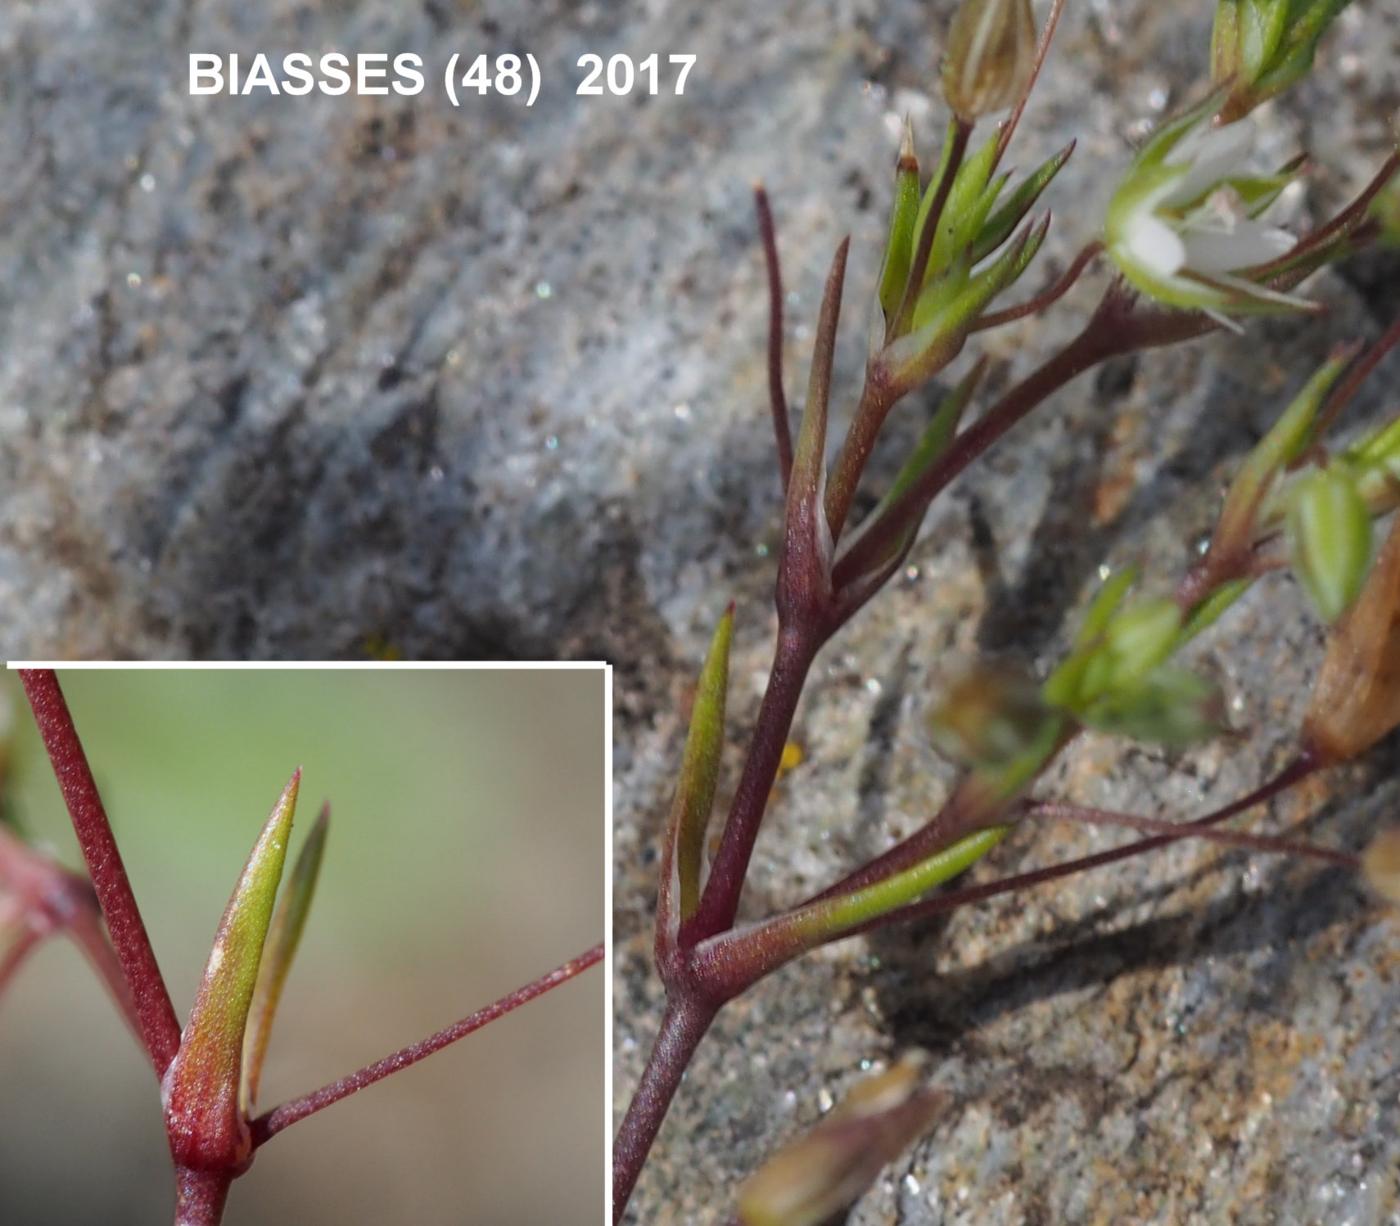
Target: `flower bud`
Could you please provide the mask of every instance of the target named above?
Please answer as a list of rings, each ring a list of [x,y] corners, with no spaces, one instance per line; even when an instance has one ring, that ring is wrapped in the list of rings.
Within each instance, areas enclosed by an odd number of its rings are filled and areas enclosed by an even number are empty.
[[[1396,519],[1356,602],[1333,631],[1303,727],[1304,742],[1312,752],[1329,764],[1357,757],[1400,724],[1400,518]]]
[[[880,1171],[927,1130],[946,1097],[926,1086],[928,1057],[914,1051],[885,1071],[857,1083],[848,1096],[808,1133],[792,1141],[770,1159],[742,1186],[737,1200],[741,1226],[819,1226],[844,1212],[874,1181]]]
[[[1027,83],[1034,68],[1036,33],[1029,0],[963,0],[950,29],[942,74],[943,93],[951,109],[961,121],[969,123],[986,114],[1011,106]]]
[[[1334,466],[1313,471],[1301,480],[1291,493],[1286,530],[1294,571],[1303,584],[1320,615],[1329,622],[1335,622],[1357,598],[1369,568],[1371,549],[1371,521],[1369,509],[1350,478]]]
[[[935,747],[946,757],[959,764],[995,770],[1006,766],[1043,741],[1046,723],[1053,718],[1041,697],[1039,686],[1030,678],[1005,668],[982,664],[951,685],[937,708],[929,716],[929,731]]]
[[[1226,120],[1240,117],[1301,79],[1311,68],[1317,45],[1330,24],[1350,0],[1219,0],[1212,36],[1212,78],[1216,84],[1228,84],[1230,91],[1221,112]]]

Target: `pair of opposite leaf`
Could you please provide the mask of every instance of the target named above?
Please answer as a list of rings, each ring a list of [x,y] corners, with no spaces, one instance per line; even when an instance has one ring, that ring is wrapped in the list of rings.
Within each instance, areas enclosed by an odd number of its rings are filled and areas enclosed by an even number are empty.
[[[326,841],[330,809],[323,807],[298,856],[289,883],[276,902],[288,848],[301,774],[298,768],[282,792],[256,842],[220,921],[211,953],[177,1053],[161,1081],[172,1154],[180,1165],[197,1169],[251,1159],[254,1145],[249,1125],[274,1014],[309,911]]]

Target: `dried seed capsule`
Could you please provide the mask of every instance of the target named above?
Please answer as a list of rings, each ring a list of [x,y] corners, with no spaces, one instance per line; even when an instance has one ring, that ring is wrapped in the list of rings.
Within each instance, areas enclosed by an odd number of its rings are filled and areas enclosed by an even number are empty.
[[[971,122],[984,115],[1012,105],[1026,84],[1034,66],[1036,33],[1029,0],[964,0],[951,25],[942,74],[943,93],[951,109],[963,122]]]

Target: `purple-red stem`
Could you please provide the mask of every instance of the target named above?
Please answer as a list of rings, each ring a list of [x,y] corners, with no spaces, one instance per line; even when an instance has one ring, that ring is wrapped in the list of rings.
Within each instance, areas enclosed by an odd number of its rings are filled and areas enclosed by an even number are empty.
[[[1361,386],[1388,352],[1400,342],[1400,318],[1397,318],[1377,342],[1369,348],[1348,374],[1345,380],[1333,390],[1318,416],[1313,428],[1312,438],[1321,439],[1352,399]]]
[[[1247,795],[1214,812],[1180,825],[1179,831],[1155,836],[1058,864],[955,891],[897,909],[878,919],[859,926],[844,935],[857,935],[888,924],[923,919],[1003,894],[1031,887],[1136,856],[1193,835],[1202,828],[1218,824],[1293,787],[1328,764],[1308,751],[1304,751],[1277,775]]]
[[[797,930],[803,919],[793,911],[751,927],[720,935],[695,952],[686,967],[690,976],[716,999],[728,999],[812,948],[909,921],[918,920],[1145,853],[1172,842],[1205,834],[1207,829],[1286,790],[1325,764],[1306,752],[1271,780],[1224,808],[1188,822],[1171,824],[1163,833],[1113,849],[987,883],[958,889],[898,908],[810,941]],[[1273,852],[1298,850],[1286,840],[1274,840],[1264,836],[1230,835],[1228,842],[1255,843],[1258,849]],[[1355,867],[1355,856],[1309,847],[1307,854]],[[1114,824],[1159,825],[1151,820],[1096,811]],[[1075,807],[1063,806],[1058,816]]]
[[[1037,314],[1049,307],[1072,288],[1092,260],[1104,250],[1103,244],[1096,240],[1086,245],[1077,255],[1063,274],[1044,289],[1027,301],[1000,311],[983,314],[968,330],[973,333],[991,329]]]
[[[689,996],[677,995],[668,999],[661,1026],[642,1075],[614,1141],[613,1154],[613,1222],[620,1223],[644,1164],[690,1061],[714,1018],[718,1008]]]
[[[175,1226],[217,1226],[222,1220],[223,1212],[232,1178],[227,1171],[207,1171],[178,1167],[176,1171],[176,1189],[177,1193]]]
[[[605,948],[599,944],[544,975],[438,1032],[317,1090],[276,1107],[253,1120],[251,1126],[255,1148],[289,1126],[376,1082],[421,1060],[561,985],[602,960]]]
[[[149,1054],[158,1077],[164,1074],[180,1045],[180,1027],[148,936],[119,851],[78,734],[55,673],[51,670],[21,670],[21,678],[74,827],[111,940],[135,1006],[141,1040]]]
[[[1115,281],[1084,329],[1068,344],[1006,392],[984,416],[959,433],[939,459],[870,527],[860,533],[835,563],[833,577],[837,590],[869,569],[922,517],[933,498],[1025,417],[1067,383],[1104,360],[1130,352],[1177,343],[1205,333],[1218,326],[1210,319],[1195,312],[1134,310],[1124,289]]]

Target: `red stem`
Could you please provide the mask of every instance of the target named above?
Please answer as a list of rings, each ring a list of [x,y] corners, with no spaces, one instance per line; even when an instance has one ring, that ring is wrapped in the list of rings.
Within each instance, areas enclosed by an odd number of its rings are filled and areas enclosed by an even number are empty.
[[[730,999],[762,978],[811,949],[904,922],[919,920],[1151,851],[1179,839],[1202,836],[1205,830],[1291,787],[1324,766],[1320,760],[1305,752],[1269,782],[1221,809],[1189,822],[1173,824],[1170,831],[1116,848],[1036,870],[956,890],[904,906],[819,937],[802,930],[803,917],[794,910],[758,924],[718,936],[697,950],[688,967],[692,977],[717,999]],[[1334,852],[1349,867],[1355,866],[1355,858]],[[1286,850],[1275,845],[1261,848],[1272,851]],[[1121,825],[1125,815],[1113,815]]]
[[[1360,859],[1354,854],[1298,840],[1234,830],[1222,830],[1196,826],[1184,827],[1182,823],[1060,802],[1041,802],[1030,805],[1024,813],[1029,818],[1069,821],[1081,824],[1135,829],[1140,832],[1174,838],[1181,834],[1226,846],[1267,853],[1289,855],[1322,861],[1350,869],[1359,869]]]
[[[1016,306],[982,315],[972,326],[969,331],[973,333],[998,327],[1041,312],[1056,301],[1071,289],[1092,260],[1103,251],[1103,244],[1096,240],[1086,245],[1079,253],[1061,276],[1029,300]]]
[[[79,737],[56,676],[52,670],[21,670],[21,678],[76,833],[107,927],[136,1010],[140,1036],[158,1076],[163,1075],[179,1047],[181,1030],[137,905],[119,851]]]
[[[1334,389],[1318,416],[1312,432],[1312,438],[1321,439],[1378,364],[1395,345],[1400,344],[1400,318],[1397,318],[1377,342],[1369,348],[1340,385]]]
[[[1273,778],[1244,797],[1200,818],[1179,825],[1175,832],[1142,839],[1126,845],[987,883],[968,887],[900,908],[849,931],[844,936],[856,935],[888,924],[925,918],[1006,893],[1045,883],[1142,854],[1183,838],[1193,837],[1204,828],[1221,823],[1251,807],[1263,803],[1325,767],[1325,762],[1306,751]]]
[[[28,956],[41,940],[40,934],[33,929],[26,926],[13,938],[0,959],[0,994],[2,994],[10,981]]]
[[[1218,325],[1200,313],[1133,308],[1132,299],[1117,281],[1111,285],[1087,326],[1068,344],[1006,392],[984,416],[957,435],[942,456],[874,523],[860,532],[836,561],[832,577],[838,590],[867,571],[921,518],[932,499],[1026,416],[1074,378],[1108,358],[1133,351],[1177,343],[1212,330]]]
[[[204,1171],[181,1167],[176,1170],[177,1201],[176,1205],[175,1226],[218,1226],[222,1219],[224,1208],[232,1177],[225,1171]]]
[[[716,1008],[688,998],[669,998],[661,1027],[641,1079],[634,1093],[614,1142],[613,1153],[613,1223],[620,1223],[641,1171],[689,1063],[715,1016]]]
[[[429,1037],[406,1047],[380,1060],[319,1089],[276,1107],[253,1120],[251,1125],[254,1147],[259,1146],[282,1130],[360,1090],[429,1056],[566,982],[602,960],[605,948],[600,944]]]

